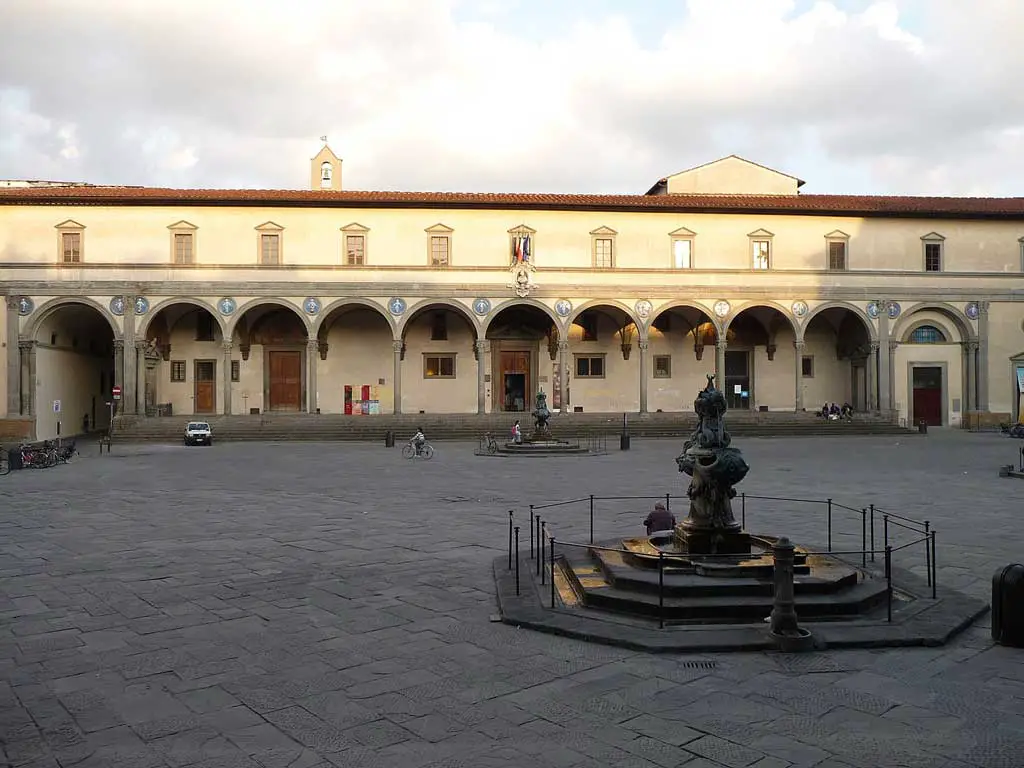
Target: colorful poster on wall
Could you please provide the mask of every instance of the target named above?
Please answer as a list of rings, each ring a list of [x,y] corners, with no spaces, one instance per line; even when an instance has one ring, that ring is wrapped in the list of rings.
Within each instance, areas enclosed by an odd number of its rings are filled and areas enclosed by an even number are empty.
[[[1024,366],[1018,366],[1016,370],[1017,377],[1018,389],[1019,393],[1024,394]]]
[[[352,387],[348,385],[344,385],[344,413],[347,415],[351,415],[353,411],[352,396]]]
[[[560,363],[554,362],[552,368],[552,373],[551,390],[552,388],[551,408],[557,410],[561,408],[561,403],[562,397],[561,386]]]

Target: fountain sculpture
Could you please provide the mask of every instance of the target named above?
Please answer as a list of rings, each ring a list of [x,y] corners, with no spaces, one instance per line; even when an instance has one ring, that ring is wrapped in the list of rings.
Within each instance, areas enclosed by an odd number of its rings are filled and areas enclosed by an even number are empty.
[[[531,415],[535,417],[535,423],[533,432],[529,439],[532,443],[543,442],[553,441],[548,423],[551,417],[551,413],[547,405],[547,395],[542,390],[537,393],[537,404]]]
[[[589,446],[559,438],[553,435],[549,423],[553,415],[548,406],[547,394],[541,389],[536,396],[536,405],[531,414],[534,418],[534,425],[529,434],[524,434],[521,442],[508,441],[500,445],[495,445],[482,455],[505,456],[540,456],[563,455],[593,455],[596,451]]]

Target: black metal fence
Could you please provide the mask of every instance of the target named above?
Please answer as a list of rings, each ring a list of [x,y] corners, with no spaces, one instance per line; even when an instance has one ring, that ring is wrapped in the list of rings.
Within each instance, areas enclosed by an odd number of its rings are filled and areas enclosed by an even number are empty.
[[[923,544],[926,577],[932,600],[937,599],[936,531],[928,520],[917,520],[870,504],[859,508],[838,503],[833,499],[810,499],[743,494],[738,495],[742,528],[747,529],[748,506],[756,511],[756,502],[780,502],[788,504],[805,504],[823,511],[822,520],[827,546],[822,551],[800,550],[806,556],[859,557],[863,568],[880,554],[884,560],[883,573],[887,587],[887,621],[892,622],[893,592],[893,558],[895,554]],[[688,497],[667,494],[660,496],[589,496],[543,504],[531,504],[528,511],[530,536],[528,560],[532,562],[542,587],[550,587],[550,608],[557,608],[556,584],[556,546],[594,549],[630,555],[635,554],[627,549],[598,545],[595,540],[595,508],[600,502],[645,501],[663,502],[670,512],[673,499],[689,501]],[[508,510],[508,568],[515,571],[516,595],[521,594],[520,569],[520,526],[515,525],[515,511]],[[860,549],[834,549],[835,526],[837,515],[844,522],[852,518],[859,522]],[[572,524],[577,512],[581,515],[585,512],[589,533],[589,542],[573,541],[570,537],[556,538],[552,523]],[[659,586],[658,590],[659,626],[664,628],[664,553],[658,553]],[[766,559],[774,556],[771,552],[751,555],[745,559]],[[701,555],[702,558],[736,557],[732,555]],[[876,534],[880,535],[882,547],[876,549]],[[911,539],[899,542],[897,537]],[[842,531],[844,538],[851,534]]]

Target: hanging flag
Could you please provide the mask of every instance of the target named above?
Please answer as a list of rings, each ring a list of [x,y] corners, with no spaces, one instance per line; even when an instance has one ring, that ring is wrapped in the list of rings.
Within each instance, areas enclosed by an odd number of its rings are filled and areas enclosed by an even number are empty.
[[[530,238],[528,235],[523,237],[522,258],[522,262],[528,262],[530,255]]]

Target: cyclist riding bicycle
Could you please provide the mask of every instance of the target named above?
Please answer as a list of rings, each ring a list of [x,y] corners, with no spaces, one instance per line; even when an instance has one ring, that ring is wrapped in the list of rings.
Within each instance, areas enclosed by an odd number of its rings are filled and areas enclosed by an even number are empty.
[[[424,433],[422,427],[418,427],[417,432],[411,440],[415,447],[417,456],[421,454],[423,446],[426,442],[426,438]]]

